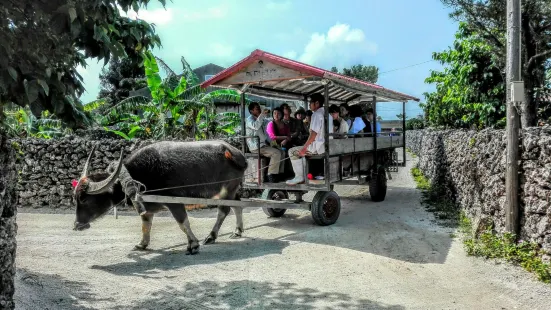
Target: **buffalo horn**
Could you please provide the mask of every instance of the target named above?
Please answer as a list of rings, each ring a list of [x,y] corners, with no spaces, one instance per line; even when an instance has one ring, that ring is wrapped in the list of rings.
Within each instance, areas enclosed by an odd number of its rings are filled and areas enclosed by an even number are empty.
[[[81,179],[87,176],[90,166],[91,158],[92,158],[94,153],[97,146],[97,144],[94,144],[94,145],[85,164],[82,172],[81,175],[80,179]]]
[[[121,151],[120,157],[119,159],[116,170],[107,178],[105,180],[98,182],[88,181],[88,185],[86,191],[86,193],[91,195],[98,194],[99,194],[107,190],[114,184],[117,179],[122,167],[123,153],[122,149]]]

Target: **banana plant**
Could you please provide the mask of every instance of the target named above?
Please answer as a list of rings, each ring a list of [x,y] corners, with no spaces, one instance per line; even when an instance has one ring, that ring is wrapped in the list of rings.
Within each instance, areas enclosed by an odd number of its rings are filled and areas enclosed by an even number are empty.
[[[24,138],[32,138],[30,137],[48,139],[65,134],[69,130],[63,127],[62,121],[51,118],[48,112],[44,111],[41,118],[37,118],[27,109],[20,108],[18,109],[10,109],[5,112],[4,126],[6,133],[10,136]]]
[[[204,136],[199,133],[197,124],[201,119],[198,114],[202,111],[214,111],[214,105],[217,100],[239,102],[241,96],[234,90],[218,90],[208,93],[200,87],[198,78],[182,56],[181,60],[183,67],[183,74],[179,77],[161,60],[155,57],[150,51],[144,54],[144,65],[147,84],[151,94],[151,99],[141,96],[135,96],[123,100],[113,107],[103,120],[104,124],[116,125],[117,129],[112,131],[126,138],[139,137],[146,137],[159,139],[168,136],[179,138],[190,136],[200,140]],[[167,77],[162,79],[159,72],[159,64],[166,71]]]
[[[204,108],[199,113],[197,117],[196,122],[198,125],[198,130],[197,134],[198,138],[204,139],[208,139],[216,136],[223,133],[227,135],[231,135],[235,134],[234,129],[240,125],[241,119],[240,114],[233,112],[224,112],[216,114],[214,111],[208,111],[208,109]]]

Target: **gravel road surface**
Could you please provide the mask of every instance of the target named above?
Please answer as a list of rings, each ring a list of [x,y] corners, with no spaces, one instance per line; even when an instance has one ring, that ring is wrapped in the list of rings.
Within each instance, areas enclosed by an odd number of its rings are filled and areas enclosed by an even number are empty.
[[[418,201],[420,196],[409,173],[413,159],[408,159],[408,168],[393,174],[386,200],[381,203],[370,202],[367,187],[341,186],[335,188],[342,198],[342,211],[337,223],[328,227],[315,226],[308,211],[290,211],[281,219],[268,219],[259,207],[246,209],[244,238],[237,240],[228,239],[236,222],[231,212],[221,229],[221,235],[214,245],[201,246],[199,255],[184,256],[186,238],[170,216],[156,216],[153,222],[150,250],[145,252],[131,251],[141,237],[141,222],[139,216],[107,216],[92,224],[91,229],[83,232],[71,231],[74,214],[59,214],[19,213],[16,291],[17,309],[548,309],[551,304],[551,286],[536,281],[532,275],[517,267],[466,256],[460,240],[453,237],[453,229],[437,226]],[[190,212],[191,227],[201,240],[209,233],[216,216],[215,210],[199,210]]]

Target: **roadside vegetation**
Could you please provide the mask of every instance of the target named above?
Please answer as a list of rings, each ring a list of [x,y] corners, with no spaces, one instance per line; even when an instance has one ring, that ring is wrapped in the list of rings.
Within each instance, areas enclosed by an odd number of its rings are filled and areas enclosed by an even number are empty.
[[[517,241],[516,235],[508,233],[500,234],[495,232],[490,224],[475,229],[472,222],[461,209],[459,205],[448,198],[444,189],[438,186],[433,186],[418,167],[411,168],[411,173],[416,183],[418,189],[422,190],[422,203],[428,211],[434,214],[438,224],[450,227],[457,228],[465,250],[469,256],[480,257],[487,259],[496,259],[505,261],[521,267],[530,272],[535,274],[538,280],[547,283],[551,283],[551,264],[542,262],[542,254],[537,243],[529,242],[522,240]]]

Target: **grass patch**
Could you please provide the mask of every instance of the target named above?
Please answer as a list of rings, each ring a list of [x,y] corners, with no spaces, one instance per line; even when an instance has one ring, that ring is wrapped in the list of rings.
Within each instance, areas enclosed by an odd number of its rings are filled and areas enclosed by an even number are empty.
[[[420,169],[416,167],[411,169],[411,173],[418,187],[422,192],[422,197],[421,202],[425,207],[426,210],[434,214],[438,224],[450,227],[458,227],[458,234],[452,233],[449,237],[454,238],[460,235],[468,256],[481,257],[488,259],[502,259],[512,264],[520,266],[529,272],[534,273],[540,281],[547,283],[551,283],[551,265],[543,262],[541,258],[542,253],[538,244],[522,241],[517,242],[516,238],[513,234],[507,233],[500,235],[493,232],[492,227],[481,227],[484,229],[480,233],[476,234],[473,230],[473,223],[461,210],[460,206],[450,200],[446,195],[446,191],[443,187],[431,185],[430,181],[424,176]]]
[[[494,234],[491,229],[487,229],[478,236],[474,236],[470,228],[471,224],[468,222],[466,231],[462,229],[463,235],[463,241],[467,255],[478,257],[483,257],[487,259],[502,259],[512,264],[520,266],[529,272],[534,273],[539,280],[545,283],[551,283],[551,265],[543,262],[541,258],[542,253],[538,244],[524,241],[521,240],[517,242],[514,234],[508,233],[501,235]]]
[[[460,209],[458,205],[450,200],[446,195],[446,191],[443,187],[431,185],[430,181],[427,179],[419,168],[415,167],[411,169],[411,173],[416,183],[416,187],[422,191],[422,197],[421,202],[427,211],[433,213],[440,224],[450,227],[456,227],[459,225],[460,215]]]
[[[406,152],[410,154],[412,157],[412,158],[416,158],[417,156],[416,154],[411,151],[411,149],[407,148],[406,147]]]
[[[411,173],[416,183],[418,189],[425,190],[430,190],[430,183],[426,177],[423,174],[419,168],[415,167],[411,169]]]

